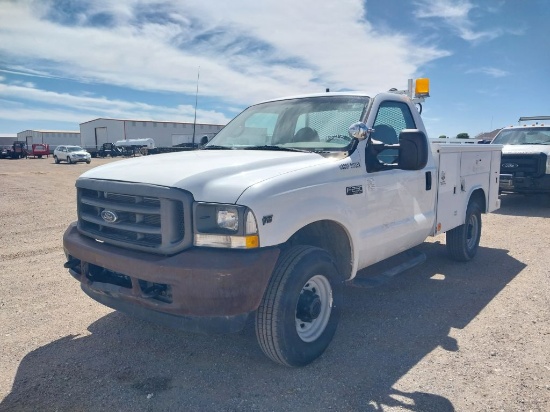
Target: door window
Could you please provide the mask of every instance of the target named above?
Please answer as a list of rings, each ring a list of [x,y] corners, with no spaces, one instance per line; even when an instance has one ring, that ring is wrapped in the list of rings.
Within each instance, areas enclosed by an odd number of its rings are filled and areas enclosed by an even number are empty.
[[[395,144],[399,143],[399,134],[404,129],[415,129],[416,126],[408,105],[406,103],[395,101],[384,101],[379,107],[375,121],[373,125],[374,133],[371,135],[373,139],[380,141],[386,144]],[[391,164],[396,162],[398,157],[398,149],[385,149],[377,155],[377,159],[383,163]]]

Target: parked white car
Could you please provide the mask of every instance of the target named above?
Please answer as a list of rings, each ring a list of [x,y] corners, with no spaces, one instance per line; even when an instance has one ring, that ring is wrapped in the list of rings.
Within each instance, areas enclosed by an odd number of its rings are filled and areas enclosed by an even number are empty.
[[[60,163],[61,161],[65,161],[70,164],[70,163],[85,162],[88,164],[91,162],[91,155],[85,150],[79,146],[74,146],[60,145],[55,148],[54,153],[54,157],[55,163]]]

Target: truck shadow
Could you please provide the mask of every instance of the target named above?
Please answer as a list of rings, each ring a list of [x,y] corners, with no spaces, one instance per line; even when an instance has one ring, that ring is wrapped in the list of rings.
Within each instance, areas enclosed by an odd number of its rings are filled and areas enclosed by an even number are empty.
[[[264,357],[256,343],[252,323],[239,334],[216,336],[197,335],[167,329],[138,321],[116,312],[108,314],[90,325],[86,336],[67,335],[27,354],[20,363],[11,392],[0,404],[0,410],[32,411],[39,410],[82,411],[217,410],[315,410],[382,411],[392,407],[413,411],[455,411],[452,402],[443,396],[420,389],[406,393],[392,386],[436,348],[458,351],[460,343],[449,335],[451,328],[465,328],[526,265],[509,256],[506,250],[481,248],[474,262],[460,263],[448,261],[443,244],[426,242],[418,248],[428,256],[427,262],[396,277],[389,283],[374,289],[347,288],[343,318],[335,338],[326,353],[307,368],[291,369],[274,364]]]
[[[539,194],[537,195],[507,194],[500,194],[501,203],[501,207],[493,212],[492,213],[504,215],[516,216],[539,217],[550,217],[550,195]]]

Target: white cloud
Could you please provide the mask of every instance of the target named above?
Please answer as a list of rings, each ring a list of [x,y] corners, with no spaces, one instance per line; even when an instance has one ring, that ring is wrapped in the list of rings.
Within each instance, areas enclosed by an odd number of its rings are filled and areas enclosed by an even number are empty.
[[[497,78],[504,77],[510,75],[510,73],[504,70],[492,67],[483,67],[481,68],[477,68],[468,70],[466,73],[469,74],[474,74],[479,73],[487,75],[493,77]]]
[[[477,31],[474,28],[474,24],[469,16],[470,12],[476,7],[470,1],[466,0],[452,1],[454,0],[416,0],[417,10],[414,12],[416,17],[424,19],[442,19],[444,23],[452,28],[464,40],[471,42],[477,42],[487,40],[491,40],[498,37],[504,33],[500,29]]]
[[[182,105],[175,107],[156,106],[144,103],[119,100],[111,100],[104,97],[95,97],[86,95],[80,96],[64,93],[53,92],[25,86],[0,84],[0,95],[14,100],[10,102],[4,99],[0,112],[0,118],[8,120],[23,120],[27,119],[72,122],[78,124],[99,117],[173,121],[192,122],[194,117],[194,106]],[[197,109],[197,116],[203,123],[224,124],[229,120],[225,115],[212,111]],[[42,106],[31,108],[18,101],[29,101]]]
[[[29,67],[20,66],[16,65],[11,65],[9,69],[0,69],[0,72],[11,74],[15,74],[19,76],[35,77],[42,78],[60,78],[60,77],[52,75],[48,73],[43,71],[35,70]]]
[[[141,90],[166,91],[193,95],[196,87],[197,70],[200,66],[200,95],[219,96],[222,100],[245,104],[276,96],[324,90],[355,89],[377,91],[393,87],[405,87],[407,79],[414,76],[418,67],[432,60],[448,55],[446,51],[427,46],[420,46],[401,34],[378,35],[363,17],[365,13],[363,0],[344,0],[336,3],[305,0],[298,2],[291,0],[268,1],[242,0],[213,5],[202,0],[189,0],[184,3],[165,0],[130,0],[113,2],[105,0],[89,2],[93,10],[81,10],[69,16],[51,8],[50,3],[28,1],[2,2],[0,6],[0,52],[15,64],[39,62],[39,74],[128,87]],[[109,14],[112,24],[105,26],[90,25],[97,13]],[[140,16],[139,10],[164,13],[160,19]],[[73,25],[65,25],[55,22],[67,18]],[[43,16],[55,16],[53,20]]]

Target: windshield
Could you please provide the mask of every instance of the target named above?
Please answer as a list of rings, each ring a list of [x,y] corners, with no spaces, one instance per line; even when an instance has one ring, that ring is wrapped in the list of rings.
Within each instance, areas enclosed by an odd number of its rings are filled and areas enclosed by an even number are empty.
[[[81,147],[77,146],[68,146],[67,149],[70,152],[84,151],[83,150]]]
[[[539,144],[550,145],[550,127],[533,127],[529,128],[507,129],[500,132],[491,143],[495,144],[518,145]]]
[[[360,121],[369,100],[369,97],[349,96],[321,96],[315,97],[291,99],[264,103],[252,106],[245,110],[220,131],[204,148],[209,149],[235,149],[302,150],[322,152],[333,151],[344,151],[349,148],[353,139],[348,134],[348,129],[351,124]]]

